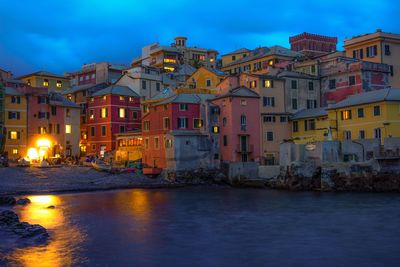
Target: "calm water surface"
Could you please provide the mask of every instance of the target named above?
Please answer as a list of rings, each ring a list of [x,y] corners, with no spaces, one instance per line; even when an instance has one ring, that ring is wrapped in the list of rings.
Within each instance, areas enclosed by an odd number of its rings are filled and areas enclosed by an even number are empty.
[[[5,256],[11,266],[152,266],[400,266],[400,194],[388,194],[346,193],[340,194],[296,193],[251,189],[228,189],[184,188],[173,190],[133,190],[63,195],[31,196],[32,204],[16,209],[22,220],[40,224],[49,229],[51,239],[46,246],[13,250]],[[56,209],[45,209],[50,205],[55,205]]]

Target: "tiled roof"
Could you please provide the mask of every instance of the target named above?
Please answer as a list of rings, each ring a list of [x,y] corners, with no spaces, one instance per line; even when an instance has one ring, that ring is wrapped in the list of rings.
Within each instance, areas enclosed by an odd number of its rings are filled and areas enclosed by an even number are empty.
[[[326,108],[321,107],[323,108],[305,109],[301,110],[297,112],[291,116],[291,119],[294,120],[306,118],[316,117],[327,116],[327,112]]]
[[[93,97],[97,96],[101,96],[111,94],[115,95],[126,96],[139,97],[139,95],[128,87],[127,86],[113,85],[112,85],[107,87],[92,94]]]
[[[75,108],[79,108],[80,106],[76,104],[59,93],[50,93],[50,102],[52,105],[56,105],[61,106]]]
[[[64,93],[62,94],[70,94],[85,90],[87,90],[88,89],[96,86],[96,84],[87,84],[83,85],[79,85],[68,88],[62,92]]]
[[[349,97],[329,107],[328,109],[335,109],[352,106],[378,102],[385,101],[400,101],[400,89],[390,88],[385,88],[387,89],[376,90],[362,93],[349,96]]]
[[[239,87],[229,90],[229,92],[227,93],[216,97],[215,99],[218,99],[227,97],[231,96],[238,97],[244,97],[259,98],[259,95],[254,91],[246,87],[242,86],[243,87]]]
[[[170,97],[154,105],[161,105],[169,103],[186,103],[191,104],[189,103],[195,104],[200,103],[207,100],[214,98],[216,96],[209,94],[177,94]]]
[[[182,64],[181,66],[180,64],[174,72],[175,74],[189,76],[193,74],[196,70],[196,68],[188,64]]]
[[[241,48],[239,49],[238,49],[232,52],[226,53],[228,54],[221,55],[223,56],[230,55],[230,54],[245,53],[250,51],[250,50],[246,48]]]
[[[27,77],[36,76],[40,76],[56,78],[63,79],[67,79],[67,78],[61,75],[60,75],[45,71],[39,71],[37,72],[32,73],[28,74],[27,74],[18,78],[19,79]]]
[[[306,79],[313,79],[318,80],[318,77],[294,71],[292,71],[285,70],[277,74],[278,75],[276,76],[280,78],[285,77],[301,78]]]
[[[209,71],[214,73],[215,74],[219,76],[226,76],[227,74],[221,70],[214,68],[212,68],[204,66],[204,68],[205,68]]]

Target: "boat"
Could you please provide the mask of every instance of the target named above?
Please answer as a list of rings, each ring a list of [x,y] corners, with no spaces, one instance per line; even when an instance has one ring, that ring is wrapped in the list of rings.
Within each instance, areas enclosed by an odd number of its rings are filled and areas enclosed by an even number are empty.
[[[98,171],[103,171],[110,172],[112,168],[111,166],[107,164],[94,161],[92,161],[92,164],[91,162],[93,168]]]

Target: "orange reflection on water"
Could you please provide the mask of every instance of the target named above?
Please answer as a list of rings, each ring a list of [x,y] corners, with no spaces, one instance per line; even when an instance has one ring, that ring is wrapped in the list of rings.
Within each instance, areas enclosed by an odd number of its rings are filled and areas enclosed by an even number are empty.
[[[15,250],[12,256],[20,265],[29,267],[46,266],[56,267],[61,266],[70,266],[74,265],[74,258],[72,254],[75,248],[84,240],[84,236],[77,227],[72,224],[64,214],[61,201],[58,196],[48,195],[43,196],[30,196],[31,203],[22,208],[18,211],[21,221],[25,221],[34,224],[39,224],[46,228],[50,234],[50,238],[47,244],[40,246],[29,247]],[[50,206],[55,206],[55,208],[47,208]]]

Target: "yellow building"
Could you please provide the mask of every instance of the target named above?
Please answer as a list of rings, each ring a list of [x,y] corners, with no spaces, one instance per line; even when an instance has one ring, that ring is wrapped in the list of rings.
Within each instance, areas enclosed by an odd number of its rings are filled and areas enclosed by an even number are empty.
[[[25,75],[21,77],[19,77],[19,79],[27,82],[27,84],[33,87],[41,87],[48,88],[50,92],[51,91],[62,91],[70,87],[70,81],[66,77],[48,72],[44,71],[40,71],[34,73]]]
[[[292,138],[295,142],[301,144],[332,139],[340,141],[347,140],[374,139],[380,139],[383,144],[384,138],[393,137],[400,137],[400,89],[387,88],[387,89],[372,91],[350,96],[344,100],[327,108],[304,110],[297,113],[292,117]]]
[[[142,159],[142,136],[140,131],[136,132],[129,132],[116,134],[117,147],[115,151],[115,158],[116,162],[123,163],[127,161],[134,161]]]
[[[270,69],[274,67],[278,64],[285,61],[291,61],[294,59],[302,56],[302,54],[280,46],[273,46],[271,47],[262,47],[255,49],[251,51],[244,57],[239,58],[227,64],[223,64],[221,69],[225,72],[231,74],[235,74],[244,72],[249,73],[265,73],[270,72]]]
[[[208,89],[214,89],[227,75],[223,72],[220,70],[203,66],[198,69],[187,79],[186,84],[187,82],[187,87],[191,88]]]
[[[227,65],[232,63],[233,62],[244,58],[250,54],[250,50],[245,48],[242,48],[221,56],[222,60],[222,66],[227,66]]]
[[[16,89],[7,87],[5,90],[5,126],[6,132],[5,147],[5,151],[8,155],[10,159],[15,159],[26,155],[27,143],[27,101],[26,96],[20,93]]]
[[[292,137],[293,141],[297,144],[304,144],[316,142],[326,140],[328,139],[328,131],[330,124],[328,118],[328,114],[325,108],[317,108],[315,109],[304,109],[296,113],[291,117],[292,125]]]
[[[390,73],[389,82],[392,87],[396,88],[400,88],[400,34],[387,33],[377,29],[376,33],[365,34],[353,37],[344,41],[345,53],[347,57],[351,57],[377,63],[382,63],[390,65]]]

